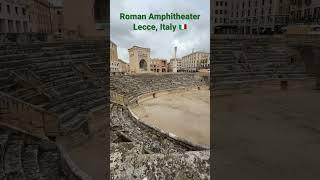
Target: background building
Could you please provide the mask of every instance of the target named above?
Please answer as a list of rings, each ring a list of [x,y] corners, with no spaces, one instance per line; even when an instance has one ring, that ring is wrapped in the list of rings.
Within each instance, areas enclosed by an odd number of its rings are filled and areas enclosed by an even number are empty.
[[[64,0],[64,23],[65,27],[64,28],[65,34],[64,34],[66,38],[83,38],[81,37],[90,38],[98,38],[105,37],[106,33],[105,28],[107,20],[107,10],[106,12],[107,5],[107,1],[103,0]]]
[[[167,69],[171,72],[181,72],[182,68],[182,61],[181,63],[182,59],[180,58],[171,58],[170,61],[169,65],[169,69]]]
[[[0,33],[35,33],[58,34],[62,34],[64,25],[63,20],[63,0],[6,0],[4,1],[0,1]]]
[[[208,68],[209,54],[209,53],[198,51],[192,53],[182,57],[181,63],[182,71],[187,72],[196,72],[201,69],[206,69]]]
[[[154,58],[156,59],[151,59],[150,62],[150,71],[153,72],[159,73],[168,72],[167,60],[165,59],[160,59]]]
[[[63,35],[64,23],[64,12],[63,1],[61,0],[49,0],[50,8],[51,19],[52,27],[52,33],[59,36]]]
[[[133,48],[128,49],[129,55],[130,68],[130,72],[135,73],[145,73],[150,72],[150,48],[146,48],[135,46],[131,47]]]
[[[29,0],[29,6],[28,11],[29,9],[30,16],[29,20],[31,28],[31,32],[36,33],[45,33],[49,34],[53,32],[52,29],[52,21],[50,11],[50,5],[48,0]]]
[[[21,33],[30,32],[29,12],[27,11],[28,7],[28,1],[24,0],[12,0],[8,1],[1,0],[0,3],[0,33]]]
[[[118,61],[117,45],[114,42],[110,41],[110,71],[113,72],[119,72],[120,64]]]
[[[318,0],[303,0],[305,1],[299,0],[291,0],[290,3],[290,15],[291,23],[293,24],[300,23],[319,24],[320,24],[320,1]]]
[[[114,42],[110,41],[110,71],[113,73],[128,73],[130,72],[130,68],[129,64],[122,60],[118,58],[117,46]]]
[[[221,33],[227,33],[227,31],[226,31],[229,25],[228,23],[229,21],[228,9],[229,10],[228,0],[214,0],[213,3],[213,12],[210,12],[214,15],[212,16],[213,20],[213,28],[216,34]]]
[[[283,27],[287,27],[289,20],[289,13],[290,11],[289,0],[214,0],[214,24],[213,26],[215,34],[262,34],[283,33]]]
[[[124,61],[120,59],[118,59],[119,65],[119,72],[127,74],[128,73],[130,73],[130,68],[129,64]]]

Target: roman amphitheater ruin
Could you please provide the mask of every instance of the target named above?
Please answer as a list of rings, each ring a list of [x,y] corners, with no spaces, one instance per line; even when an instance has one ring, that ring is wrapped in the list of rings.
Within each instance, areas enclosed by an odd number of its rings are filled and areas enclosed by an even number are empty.
[[[0,50],[1,55],[0,66],[0,118],[1,122],[0,133],[0,179],[98,179],[89,171],[85,172],[79,165],[84,163],[84,159],[77,159],[72,151],[77,149],[77,145],[90,140],[93,135],[104,136],[107,114],[100,118],[100,122],[94,118],[97,113],[103,114],[107,106],[107,85],[108,69],[106,63],[106,42],[102,40],[72,40],[57,42],[36,42],[23,44],[7,41],[1,43]],[[105,163],[101,166],[102,172],[98,177],[104,179]],[[96,162],[92,155],[92,162],[85,162],[94,166]],[[86,153],[87,149],[82,149],[82,156]],[[102,144],[101,147],[104,152]]]
[[[109,42],[96,40],[69,40],[61,42],[36,42],[25,44],[7,42],[0,44],[0,179],[64,179],[77,180],[106,179],[106,161],[110,161],[111,179],[212,179],[210,172],[218,176],[231,179],[236,176],[249,175],[261,180],[261,172],[268,171],[272,174],[281,173],[288,175],[293,171],[297,173],[290,179],[312,179],[312,175],[319,177],[318,169],[311,165],[318,163],[319,141],[314,136],[319,134],[319,120],[310,115],[318,113],[319,87],[319,38],[313,37],[277,37],[271,38],[229,37],[212,39],[213,55],[213,72],[209,76],[199,73],[182,73],[111,75],[108,85],[109,70],[106,59],[106,50]],[[145,103],[180,100],[175,94],[207,91],[209,86],[213,91],[215,109],[213,115],[215,127],[224,127],[220,130],[215,128],[214,136],[216,154],[212,154],[212,144],[207,141],[201,142],[157,124],[150,123],[134,109]],[[110,160],[105,160],[105,132],[110,125]],[[218,155],[217,162],[224,162],[209,165],[209,159]],[[245,165],[243,160],[233,161],[239,157],[245,159]],[[306,171],[299,171],[294,166],[300,167]],[[305,146],[312,147],[305,153]],[[216,167],[224,172],[217,173]],[[267,157],[272,152],[277,155]],[[110,107],[108,97],[110,88]]]
[[[139,121],[130,109],[145,96],[159,96],[165,92],[177,91],[208,90],[209,77],[196,74],[172,74],[156,75],[152,74],[132,75],[112,75],[108,85],[109,70],[106,59],[107,42],[103,40],[68,40],[53,42],[48,42],[44,40],[20,43],[7,41],[1,43],[0,110],[1,117],[0,134],[0,179],[76,179],[80,180],[101,179],[132,179],[142,179],[146,177],[150,179],[209,179],[209,147],[195,143],[146,123]],[[107,174],[106,153],[105,145],[108,142],[105,135],[110,121],[110,162],[111,174]],[[108,93],[110,87],[111,103],[109,108]]]
[[[209,77],[191,73],[189,74],[148,74],[126,75],[112,75],[110,84],[111,86],[111,132],[111,152],[110,159],[111,177],[114,179],[172,179],[210,179],[210,169],[209,160],[210,156],[209,143],[207,146],[192,142],[187,137],[178,136],[173,132],[155,125],[143,121],[134,113],[133,109],[148,99],[155,99],[175,93],[195,90],[198,91],[203,88],[208,91]],[[183,119],[186,116],[180,115]]]

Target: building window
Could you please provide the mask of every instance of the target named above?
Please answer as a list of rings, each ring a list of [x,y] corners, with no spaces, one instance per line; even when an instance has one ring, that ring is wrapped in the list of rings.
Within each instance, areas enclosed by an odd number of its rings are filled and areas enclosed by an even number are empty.
[[[11,11],[10,6],[11,5],[7,5],[7,11],[9,15]]]
[[[15,12],[18,16],[18,7],[15,7]]]
[[[57,11],[57,14],[60,15],[62,13],[59,11]]]

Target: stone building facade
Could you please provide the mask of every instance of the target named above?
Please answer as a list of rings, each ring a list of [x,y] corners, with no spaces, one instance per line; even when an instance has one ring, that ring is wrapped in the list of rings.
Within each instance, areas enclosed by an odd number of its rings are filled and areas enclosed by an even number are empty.
[[[52,26],[52,33],[55,35],[59,35],[59,36],[63,35],[64,25],[64,12],[63,1],[61,0],[49,0],[50,6],[50,10]]]
[[[173,73],[180,72],[182,69],[182,59],[180,58],[171,58],[170,61],[168,69],[169,72],[175,72]]]
[[[64,22],[65,26],[64,33],[65,38],[71,39],[82,38],[88,38],[97,39],[106,37],[106,28],[105,30],[107,19],[107,14],[106,10],[107,6],[107,1],[103,0],[64,0]],[[78,8],[75,8],[75,4],[76,6]]]
[[[28,1],[22,0],[1,0],[0,3],[0,33],[20,33],[29,32],[31,31],[30,27],[29,16],[30,15],[27,9],[28,9]]]
[[[135,46],[131,47],[133,48],[128,49],[129,54],[130,70],[131,73],[146,73],[150,72],[150,48],[146,48]]]
[[[290,3],[290,15],[291,23],[305,23],[320,24],[320,1],[316,0],[291,0]]]
[[[2,0],[0,3],[0,33],[40,33],[53,34],[63,33],[63,2],[60,0]]]
[[[127,74],[130,73],[130,67],[128,63],[120,59],[118,59],[119,65],[119,72]]]
[[[289,21],[289,13],[290,11],[289,0],[214,0],[214,11],[213,9],[214,17],[214,22],[213,26],[215,34],[261,34],[282,33],[284,27],[286,27]]]
[[[110,41],[110,71],[113,73],[128,73],[130,72],[130,68],[129,64],[122,60],[118,58],[117,46],[114,42]]]
[[[113,72],[119,72],[119,68],[120,64],[119,65],[118,59],[117,46],[114,42],[110,41],[110,71]]]
[[[51,34],[52,32],[52,21],[50,11],[50,5],[48,0],[29,0],[29,10],[30,16],[29,20],[31,29],[31,32],[36,33],[44,33]]]
[[[209,53],[200,51],[197,51],[182,57],[181,63],[181,67],[182,71],[187,72],[196,72],[200,70],[201,69],[207,69],[209,64],[208,61],[210,61],[209,57]]]
[[[151,72],[160,73],[168,72],[167,60],[165,59],[160,59],[154,58],[156,59],[151,59],[150,62],[150,70]]]

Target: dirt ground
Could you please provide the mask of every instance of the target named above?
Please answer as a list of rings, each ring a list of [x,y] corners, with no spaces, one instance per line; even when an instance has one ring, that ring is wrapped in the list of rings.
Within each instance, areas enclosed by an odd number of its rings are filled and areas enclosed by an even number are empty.
[[[101,110],[101,111],[94,113],[92,117],[91,124],[91,129],[93,130],[92,135],[89,139],[84,140],[84,142],[72,148],[68,148],[67,150],[70,157],[77,166],[95,180],[106,180],[106,168],[108,167],[105,160],[106,156],[106,149],[107,149],[105,133],[105,128],[104,123],[106,123],[106,118],[108,118],[106,110]]]
[[[213,102],[214,104],[213,120],[214,125],[213,136],[217,149],[216,156],[217,160],[216,169],[216,180],[320,180],[320,117],[320,92],[311,89],[311,87],[291,89],[289,86],[289,90],[285,92],[275,89],[257,90],[251,93],[247,94],[219,97],[215,97]]]
[[[171,133],[175,134],[180,137],[184,138],[192,142],[197,144],[208,145],[210,144],[210,102],[209,97],[211,92],[207,90],[191,90],[193,91],[182,92],[171,94],[166,95],[162,96],[142,102],[139,106],[133,109],[134,113],[143,121]]]

